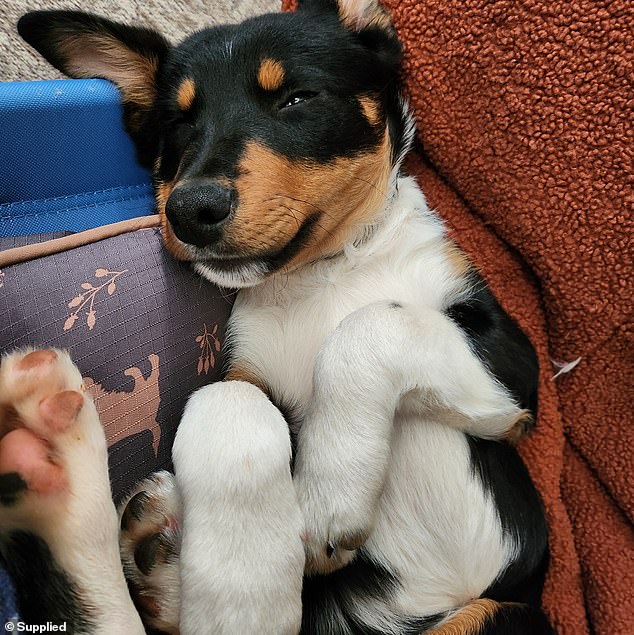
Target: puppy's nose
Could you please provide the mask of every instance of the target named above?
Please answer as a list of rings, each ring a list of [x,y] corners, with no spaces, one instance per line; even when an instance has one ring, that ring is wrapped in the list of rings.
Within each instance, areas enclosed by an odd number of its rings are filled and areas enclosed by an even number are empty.
[[[204,183],[187,183],[174,189],[167,202],[165,212],[174,232],[181,241],[201,247],[208,245],[218,240],[220,234],[219,226],[230,214],[234,200],[234,190],[211,180]]]

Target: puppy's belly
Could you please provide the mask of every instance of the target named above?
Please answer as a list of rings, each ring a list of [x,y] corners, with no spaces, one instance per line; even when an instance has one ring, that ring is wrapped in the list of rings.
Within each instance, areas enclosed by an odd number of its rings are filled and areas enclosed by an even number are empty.
[[[368,551],[397,573],[401,587],[395,599],[398,612],[410,615],[427,615],[453,608],[479,596],[495,579],[513,557],[515,546],[510,538],[504,535],[495,505],[472,468],[470,451],[464,434],[448,427],[422,418],[396,416],[389,474],[381,501],[375,529],[367,545]]]

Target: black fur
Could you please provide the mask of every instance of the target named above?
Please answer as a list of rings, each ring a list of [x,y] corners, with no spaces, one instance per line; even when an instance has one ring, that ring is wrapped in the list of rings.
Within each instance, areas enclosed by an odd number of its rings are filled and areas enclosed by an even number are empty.
[[[515,449],[504,443],[468,437],[473,469],[493,497],[505,532],[511,536],[520,549],[517,557],[483,595],[498,601],[519,601],[538,606],[548,559],[547,529],[541,500],[521,459]],[[474,291],[468,301],[450,306],[445,312],[466,334],[475,353],[489,370],[511,394],[521,408],[528,409],[536,416],[539,370],[536,354],[529,340],[512,318],[503,310],[479,274],[473,272],[471,276],[471,286]]]
[[[338,157],[354,156],[376,145],[381,131],[372,127],[363,115],[357,100],[360,95],[378,98],[389,117],[395,153],[401,150],[405,126],[397,82],[401,53],[397,37],[376,27],[357,33],[343,27],[334,10],[323,10],[259,16],[241,24],[208,28],[194,34],[176,47],[169,47],[162,37],[149,30],[123,26],[99,17],[71,11],[40,11],[27,14],[18,23],[19,33],[61,71],[76,75],[56,43],[61,34],[103,32],[117,38],[127,47],[146,56],[155,54],[159,62],[156,102],[152,110],[134,122],[135,140],[145,146],[139,156],[147,167],[153,167],[154,159],[161,153],[162,162],[158,177],[163,181],[171,180],[180,166],[181,177],[235,177],[238,161],[248,140],[256,140],[285,157],[327,163]],[[274,92],[264,91],[255,80],[261,59],[268,58],[282,60],[286,78],[281,89]],[[194,80],[197,98],[185,114],[175,104],[176,90],[186,77]],[[300,93],[312,93],[309,103],[283,109],[290,96]],[[227,49],[229,41],[239,54],[227,65]],[[159,140],[153,157],[148,148],[148,139]]]
[[[467,437],[471,454],[472,468],[486,489],[490,491],[496,506],[504,532],[512,537],[519,550],[516,558],[483,594],[484,597],[499,601],[524,602],[535,606],[539,605],[543,580],[548,559],[548,546],[547,529],[541,500],[520,457],[515,449],[505,443]]]
[[[20,494],[27,489],[27,484],[18,473],[12,472],[13,473],[0,474],[0,506],[11,506],[17,503]]]
[[[380,99],[383,110],[390,115],[393,151],[398,154],[403,146],[405,125],[395,80],[400,60],[400,47],[395,37],[377,34],[373,40],[344,28],[333,11],[310,15],[300,13],[259,16],[238,26],[223,26],[205,30],[193,35],[172,51],[159,74],[159,96],[156,110],[157,130],[165,132],[161,142],[161,166],[157,176],[160,181],[170,181],[178,173],[183,178],[211,177],[235,179],[238,175],[238,166],[247,142],[255,140],[274,152],[291,160],[300,159],[325,164],[341,157],[353,157],[377,145],[382,131],[371,126],[358,105],[358,96],[370,95]],[[285,73],[284,87],[274,92],[263,91],[255,79],[262,58],[281,60]],[[174,88],[187,76],[196,83],[197,97],[191,109],[184,114],[174,106]],[[262,263],[275,270],[288,262],[291,249]],[[290,97],[298,94],[313,95],[304,102],[289,108],[283,107]],[[228,41],[237,50],[248,52],[226,63]]]
[[[16,584],[18,605],[21,619],[28,624],[45,624],[48,620],[56,625],[66,621],[69,633],[88,632],[95,625],[92,615],[93,609],[85,603],[77,586],[54,560],[48,547],[42,539],[30,533],[19,531],[2,537],[0,548],[4,565]]]
[[[150,499],[150,495],[146,491],[141,491],[134,495],[127,504],[121,517],[120,526],[122,530],[130,530],[135,523],[141,520],[144,514],[145,506]]]
[[[554,635],[554,631],[548,622],[544,614],[538,609],[529,606],[518,604],[504,604],[495,614],[492,619],[488,620],[478,632],[472,635]]]
[[[352,609],[361,599],[365,602],[375,600],[381,604],[389,603],[389,598],[393,596],[399,587],[398,577],[386,568],[371,559],[364,550],[360,549],[352,562],[345,567],[326,576],[308,576],[304,578],[302,597],[302,635],[382,635],[381,631],[370,628],[357,619]],[[436,624],[442,616],[430,616],[426,618],[412,619],[404,618],[400,623],[399,633],[403,635],[417,635]]]
[[[474,271],[471,275],[470,286],[475,290],[468,301],[450,306],[444,311],[467,335],[475,353],[490,371],[515,399],[520,407],[531,411],[536,418],[537,412],[537,393],[539,370],[536,353],[528,338],[509,315],[504,311],[479,274]]]

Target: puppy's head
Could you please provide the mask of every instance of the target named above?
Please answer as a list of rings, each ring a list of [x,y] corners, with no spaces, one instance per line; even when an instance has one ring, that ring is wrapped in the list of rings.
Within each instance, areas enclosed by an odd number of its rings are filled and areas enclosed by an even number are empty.
[[[304,0],[296,13],[264,15],[236,25],[206,28],[174,47],[155,31],[122,25],[88,14],[65,11],[36,12],[25,15],[18,24],[19,33],[57,68],[74,78],[102,77],[116,83],[123,97],[126,125],[135,142],[140,161],[152,169],[166,246],[179,258],[194,261],[203,275],[227,287],[251,286],[276,271],[297,266],[334,253],[374,221],[392,185],[392,176],[410,141],[411,127],[400,97],[397,79],[401,51],[387,16],[375,0]]]

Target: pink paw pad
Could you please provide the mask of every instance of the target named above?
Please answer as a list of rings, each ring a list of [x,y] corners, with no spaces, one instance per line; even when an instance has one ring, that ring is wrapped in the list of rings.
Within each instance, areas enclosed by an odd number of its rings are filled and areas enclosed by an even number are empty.
[[[16,365],[16,370],[22,372],[29,372],[41,368],[43,369],[49,367],[57,358],[57,352],[50,350],[37,350],[28,354],[19,361]]]
[[[64,432],[76,419],[84,404],[84,397],[80,392],[73,390],[67,390],[55,394],[42,400],[39,405],[39,411],[43,421],[53,432]]]
[[[50,459],[50,448],[47,443],[25,428],[18,428],[5,435],[0,441],[0,474],[17,473],[26,484],[29,490],[45,495],[49,495],[62,489],[66,486],[66,480],[63,469]]]

